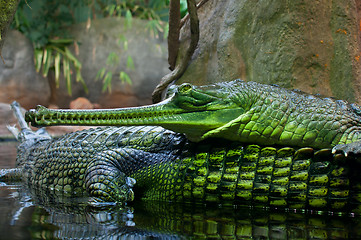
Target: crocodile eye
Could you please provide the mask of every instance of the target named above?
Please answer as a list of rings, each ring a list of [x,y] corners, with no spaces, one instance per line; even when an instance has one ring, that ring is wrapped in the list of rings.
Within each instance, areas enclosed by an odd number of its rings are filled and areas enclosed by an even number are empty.
[[[192,88],[193,88],[191,84],[187,83],[183,83],[185,84],[180,85],[178,89],[178,92],[182,94],[185,94],[192,90]]]

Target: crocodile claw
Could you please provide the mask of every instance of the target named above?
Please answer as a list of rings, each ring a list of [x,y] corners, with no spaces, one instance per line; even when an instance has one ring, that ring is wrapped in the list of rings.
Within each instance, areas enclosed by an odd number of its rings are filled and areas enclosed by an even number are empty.
[[[333,147],[332,152],[334,154],[338,152],[339,152],[343,153],[346,157],[350,154],[354,154],[357,155],[361,154],[361,141],[356,141],[358,142],[354,142],[346,144],[340,144]]]

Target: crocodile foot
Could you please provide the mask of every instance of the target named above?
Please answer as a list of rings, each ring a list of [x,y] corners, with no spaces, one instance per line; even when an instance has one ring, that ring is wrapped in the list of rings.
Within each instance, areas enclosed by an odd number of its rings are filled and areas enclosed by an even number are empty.
[[[85,173],[84,179],[85,187],[91,198],[89,204],[93,206],[98,206],[100,207],[125,203],[134,199],[134,193],[132,189],[135,183],[134,179],[126,176],[123,172],[120,171],[117,164],[116,159],[112,158],[109,152],[104,152],[99,154],[96,158],[88,167]]]
[[[357,155],[361,154],[361,141],[356,141],[358,142],[354,142],[346,144],[340,144],[333,147],[332,152],[333,154],[337,152],[339,152],[343,153],[346,157],[350,154],[354,154]]]
[[[90,196],[89,205],[96,207],[103,207],[112,206],[125,203],[134,200],[134,193],[132,188],[135,183],[134,179],[129,177],[125,177],[123,173],[120,172],[115,174],[105,171],[100,173],[88,174],[86,183],[88,192]]]

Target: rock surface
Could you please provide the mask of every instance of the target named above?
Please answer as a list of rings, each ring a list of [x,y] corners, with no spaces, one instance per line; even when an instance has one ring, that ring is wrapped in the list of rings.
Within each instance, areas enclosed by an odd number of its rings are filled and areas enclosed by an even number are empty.
[[[151,103],[151,93],[162,77],[169,72],[167,60],[167,44],[164,39],[152,37],[147,28],[148,21],[133,19],[131,27],[125,28],[124,18],[107,18],[92,21],[90,26],[85,23],[72,26],[70,30],[77,43],[69,48],[82,64],[82,75],[90,92],[86,94],[81,84],[75,82],[75,71],[73,71],[72,82],[72,96],[68,95],[65,81],[61,75],[59,88],[55,88],[54,74],[49,74],[48,80],[36,72],[34,65],[33,47],[30,41],[20,33],[16,31],[8,31],[2,54],[5,59],[5,66],[0,60],[0,102],[10,103],[16,99],[25,109],[33,108],[39,104],[47,106],[50,104],[59,106],[59,108],[69,108],[70,102],[79,97],[84,97],[103,108],[122,107],[143,105]],[[103,80],[96,80],[97,73],[103,66],[113,73],[111,93],[102,92]],[[124,83],[119,79],[119,74],[122,70],[130,76],[132,84]],[[134,69],[126,67],[129,56],[134,64]],[[109,54],[113,54],[118,60],[108,61]]]
[[[237,78],[269,84],[276,84],[288,88],[296,88],[313,94],[317,93],[351,101],[361,103],[361,63],[360,4],[358,13],[355,1],[282,1],[224,0],[209,0],[199,9],[200,29],[200,40],[198,46],[186,71],[177,83],[191,82],[199,85],[222,81],[228,81]],[[189,22],[182,28],[180,53],[184,53],[189,41]]]
[[[93,103],[97,103],[104,108],[135,106],[149,104],[151,103],[151,93],[162,77],[169,72],[167,60],[167,41],[160,38],[152,37],[147,28],[147,21],[136,19],[132,19],[132,24],[130,28],[125,28],[125,23],[123,18],[107,18],[93,21],[89,27],[86,23],[73,26],[70,31],[78,43],[76,47],[72,47],[72,50],[83,64],[82,73],[89,89],[89,94],[85,94],[82,85],[72,82],[73,96],[69,97],[66,91],[65,80],[60,80],[61,84],[60,88],[54,90],[51,103],[57,105],[61,108],[67,107],[70,101],[79,97],[85,97]],[[103,82],[100,80],[96,80],[97,73],[102,67],[106,67],[113,72],[112,86],[112,90],[110,94],[102,91]],[[124,83],[119,79],[120,70],[126,72],[132,80],[132,84]],[[107,62],[109,54],[114,54],[119,57],[119,61]],[[127,68],[127,62],[128,56],[131,57],[134,63],[134,69]],[[123,45],[127,45],[125,49]]]
[[[39,104],[47,104],[50,96],[50,89],[47,80],[37,73],[34,66],[33,48],[31,42],[23,35],[17,31],[12,30],[7,33],[2,51],[2,55],[5,61],[5,65],[1,60],[0,63],[0,102],[12,103],[15,99],[25,108],[32,108]]]

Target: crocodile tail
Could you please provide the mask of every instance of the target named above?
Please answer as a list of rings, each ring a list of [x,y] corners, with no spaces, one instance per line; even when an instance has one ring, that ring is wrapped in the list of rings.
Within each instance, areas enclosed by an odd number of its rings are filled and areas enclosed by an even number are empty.
[[[35,132],[31,130],[24,118],[23,114],[22,114],[20,105],[18,102],[14,101],[11,105],[11,107],[17,120],[21,130],[20,132],[15,126],[7,126],[8,130],[12,133],[19,142],[24,143],[22,142],[27,142],[32,143],[28,145],[32,145],[38,142],[44,140],[49,140],[52,138],[44,128],[41,128]]]

